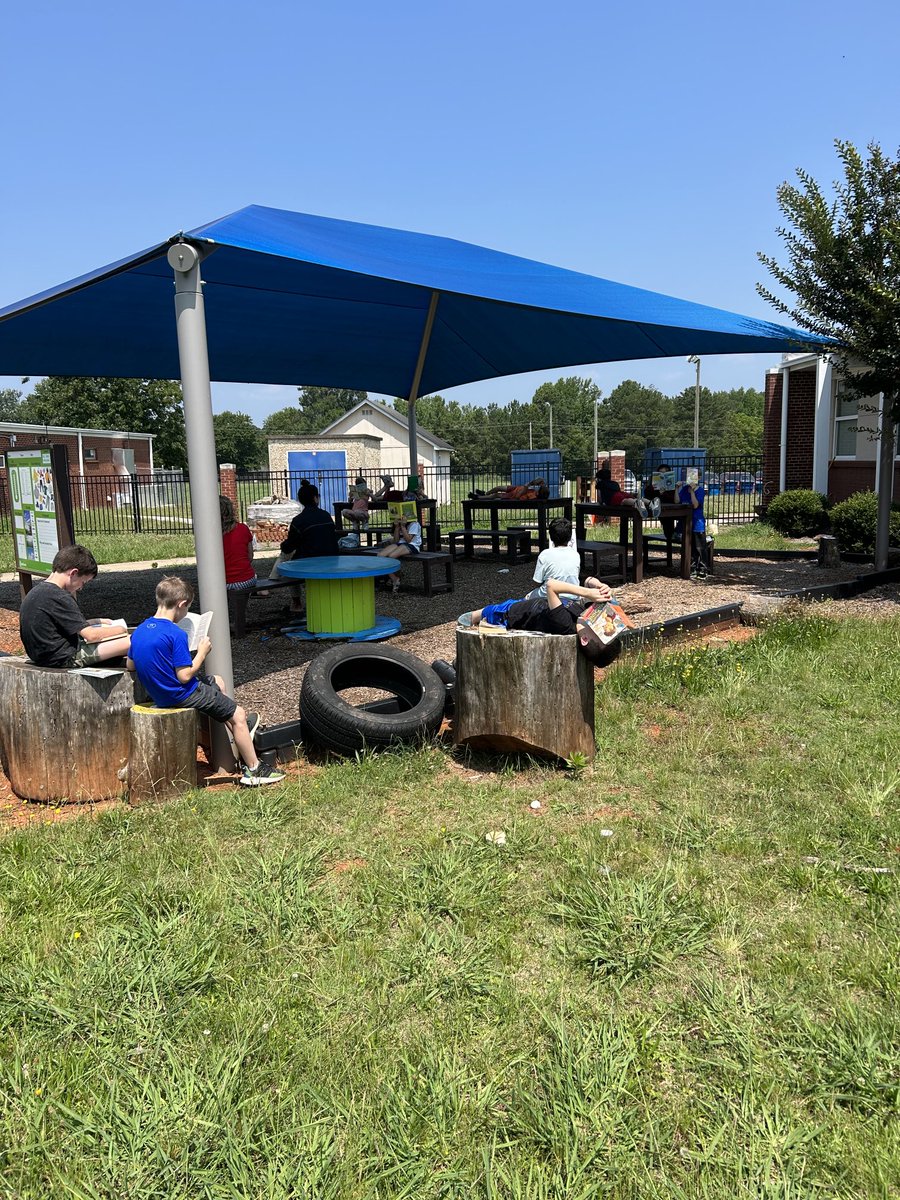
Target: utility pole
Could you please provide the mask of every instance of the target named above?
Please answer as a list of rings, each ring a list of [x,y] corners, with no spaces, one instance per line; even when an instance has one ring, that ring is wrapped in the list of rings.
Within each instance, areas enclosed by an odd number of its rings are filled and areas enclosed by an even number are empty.
[[[695,403],[694,412],[694,448],[699,448],[699,425],[700,403],[700,380],[701,360],[700,356],[694,355],[688,357],[688,362],[696,365]]]
[[[553,449],[553,413],[552,404],[548,401],[549,417],[549,431],[550,443],[549,448]]]
[[[533,449],[532,424],[529,420],[529,450]]]

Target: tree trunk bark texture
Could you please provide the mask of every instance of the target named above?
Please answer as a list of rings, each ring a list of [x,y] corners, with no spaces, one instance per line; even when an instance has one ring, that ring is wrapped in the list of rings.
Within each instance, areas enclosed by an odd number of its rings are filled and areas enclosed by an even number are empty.
[[[65,803],[107,799],[121,795],[125,788],[121,777],[129,755],[129,714],[134,701],[132,676],[128,671],[102,678],[35,666],[21,658],[0,658],[0,758],[13,791],[23,799]]]
[[[576,752],[591,760],[595,756],[593,666],[577,650],[575,636],[480,634],[477,629],[457,629],[457,675],[454,724],[454,743],[500,752],[523,752],[566,760]]]
[[[164,709],[136,704],[131,710],[131,748],[128,766],[128,790],[130,803],[135,804],[166,799],[181,795],[197,785],[197,713],[191,708]]]

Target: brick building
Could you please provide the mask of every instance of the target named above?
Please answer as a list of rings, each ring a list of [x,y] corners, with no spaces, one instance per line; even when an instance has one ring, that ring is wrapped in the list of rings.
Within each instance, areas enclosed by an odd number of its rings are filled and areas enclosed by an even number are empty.
[[[813,488],[838,501],[859,490],[877,491],[878,459],[877,433],[883,399],[880,395],[858,406],[846,393],[827,359],[814,354],[784,354],[780,366],[767,371],[765,385],[763,454],[763,477],[766,482],[766,503],[778,492],[798,488]],[[894,497],[900,500],[900,465],[895,446]]]
[[[153,434],[80,428],[49,426],[41,424],[0,423],[0,452],[4,476],[6,450],[54,444],[64,444],[68,451],[69,470],[72,475],[96,476],[121,474],[123,466],[132,474],[131,460],[133,454],[133,473],[148,474],[153,470]]]

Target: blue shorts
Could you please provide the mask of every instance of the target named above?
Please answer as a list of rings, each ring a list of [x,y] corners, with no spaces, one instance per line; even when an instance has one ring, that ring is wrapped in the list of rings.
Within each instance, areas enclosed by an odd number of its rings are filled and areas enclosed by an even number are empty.
[[[485,606],[482,611],[482,620],[491,624],[506,627],[508,622],[508,614],[511,607],[518,602],[515,598]]]

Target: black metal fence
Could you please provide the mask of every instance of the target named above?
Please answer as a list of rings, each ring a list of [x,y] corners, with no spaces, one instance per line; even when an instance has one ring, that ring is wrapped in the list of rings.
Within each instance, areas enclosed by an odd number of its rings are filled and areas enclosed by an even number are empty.
[[[191,533],[193,529],[189,478],[185,472],[155,473],[145,475],[71,476],[71,487],[76,536],[87,538],[95,534],[136,533]],[[757,506],[768,501],[777,490],[777,480],[764,480],[760,455],[708,457],[705,468],[706,512],[709,519],[722,524],[748,522],[754,518]],[[425,467],[422,482],[425,493],[438,501],[438,521],[448,529],[462,524],[462,500],[475,490],[485,491],[511,482],[507,474]],[[287,471],[260,471],[238,475],[238,508],[243,519],[252,503],[274,494],[295,498],[301,476]],[[576,500],[594,498],[592,463],[570,465],[561,482],[560,491]],[[351,479],[346,471],[318,471],[310,474],[329,510],[333,501],[344,499]],[[0,475],[0,531],[11,532],[11,511],[6,475]],[[621,482],[627,492],[641,494],[644,481],[629,471]],[[380,471],[363,472],[369,487],[376,492],[382,485]],[[406,476],[393,471],[398,488],[404,485]]]

